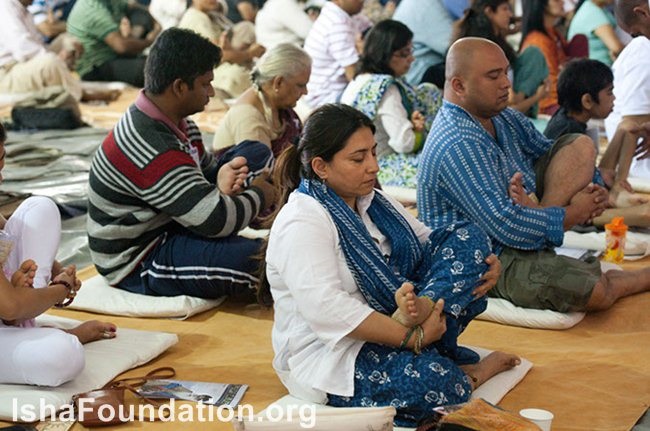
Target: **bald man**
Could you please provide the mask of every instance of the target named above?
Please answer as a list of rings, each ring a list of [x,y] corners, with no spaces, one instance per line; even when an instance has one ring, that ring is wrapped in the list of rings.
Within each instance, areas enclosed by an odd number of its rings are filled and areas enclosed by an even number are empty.
[[[606,205],[607,191],[592,182],[599,181],[594,165],[596,154],[593,142],[584,135],[567,135],[554,142],[547,139],[521,114],[507,107],[510,82],[507,76],[509,65],[504,53],[496,44],[481,38],[465,38],[454,43],[448,53],[443,105],[433,124],[422,154],[418,185],[418,209],[420,216],[427,225],[435,228],[466,220],[476,222],[492,238],[494,251],[502,261],[503,273],[491,294],[527,308],[550,309],[563,312],[607,309],[620,297],[650,289],[650,269],[636,272],[611,271],[603,274],[598,261],[587,262],[556,255],[552,248],[561,245],[565,230],[601,214]]]
[[[644,36],[650,39],[650,1],[646,0],[618,0],[616,3],[615,14],[619,27],[634,37],[639,36]]]

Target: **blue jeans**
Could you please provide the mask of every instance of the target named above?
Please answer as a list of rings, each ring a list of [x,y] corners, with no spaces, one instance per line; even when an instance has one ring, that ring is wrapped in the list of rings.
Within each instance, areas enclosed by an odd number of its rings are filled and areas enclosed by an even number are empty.
[[[118,284],[118,287],[131,292],[156,296],[168,296],[187,295],[204,298],[218,298],[225,295],[233,296],[253,301],[258,280],[255,274],[259,266],[259,261],[253,257],[260,253],[261,241],[245,238],[235,235],[224,238],[209,238],[199,236],[178,225],[164,234],[159,242],[132,273]],[[273,156],[269,147],[258,141],[245,141],[240,144],[232,147],[220,154],[218,158],[217,169],[239,155],[247,159],[249,170],[248,185],[252,179],[273,162]]]

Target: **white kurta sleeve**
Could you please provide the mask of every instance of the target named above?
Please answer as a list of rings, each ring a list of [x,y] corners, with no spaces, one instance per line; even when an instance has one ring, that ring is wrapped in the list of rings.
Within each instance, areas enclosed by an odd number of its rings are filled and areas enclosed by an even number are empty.
[[[344,263],[340,259],[337,231],[332,221],[323,208],[315,200],[302,198],[298,209],[291,210],[291,217],[278,217],[271,231],[267,256],[267,261],[275,270],[286,286],[289,294],[293,297],[296,309],[319,339],[330,348],[334,348],[339,341],[362,323],[373,311],[360,294]]]

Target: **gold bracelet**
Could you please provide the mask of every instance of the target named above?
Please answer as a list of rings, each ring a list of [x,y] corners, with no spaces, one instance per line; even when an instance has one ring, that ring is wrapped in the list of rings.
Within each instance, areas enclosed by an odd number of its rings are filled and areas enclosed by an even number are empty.
[[[418,355],[421,353],[423,340],[424,340],[424,332],[423,328],[419,325],[417,325],[414,327],[416,331],[416,335],[414,348],[413,350],[416,355]]]

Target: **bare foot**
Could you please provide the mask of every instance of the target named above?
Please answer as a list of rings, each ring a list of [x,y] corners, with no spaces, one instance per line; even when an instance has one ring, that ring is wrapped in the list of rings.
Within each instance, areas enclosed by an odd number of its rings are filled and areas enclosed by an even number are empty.
[[[65,268],[63,266],[59,261],[55,260],[52,264],[51,275],[51,279],[53,279],[62,272],[63,272]]]
[[[472,385],[474,389],[478,387],[494,376],[504,371],[506,371],[520,364],[521,362],[520,358],[516,355],[498,351],[494,351],[484,358],[480,360],[477,364],[465,365],[459,367],[469,376],[472,381]]]
[[[82,344],[84,344],[103,339],[110,339],[116,337],[116,327],[114,324],[106,322],[101,322],[96,320],[92,320],[83,323],[72,329],[65,331],[76,336]]]
[[[69,283],[73,287],[75,291],[79,290],[81,286],[81,282],[76,276],[76,265],[70,265],[63,267],[58,261],[54,261],[52,269],[52,280],[55,281],[63,279]]]
[[[29,259],[22,263],[17,271],[12,275],[11,280],[11,284],[15,287],[33,287],[33,283],[37,267],[36,263],[33,260]]]
[[[410,327],[421,324],[428,318],[432,311],[433,301],[427,297],[417,297],[414,291],[414,287],[411,283],[405,282],[395,293],[395,298],[398,309],[392,316],[405,326]]]
[[[526,193],[526,189],[523,185],[523,176],[520,172],[516,172],[510,180],[509,190],[509,195],[515,204],[521,205],[525,207],[534,208],[538,208],[540,207],[539,203]]]
[[[121,90],[112,89],[107,90],[83,90],[81,102],[92,102],[96,101],[109,103],[119,98],[121,94]]]
[[[609,197],[609,202],[612,207],[619,208],[623,208],[641,205],[647,203],[648,203],[648,198],[645,196],[636,193],[632,193],[628,191],[615,186],[610,190]]]
[[[238,156],[222,166],[217,173],[217,186],[221,192],[227,195],[235,195],[243,190],[245,181],[248,174],[248,168],[246,159],[242,156]]]

